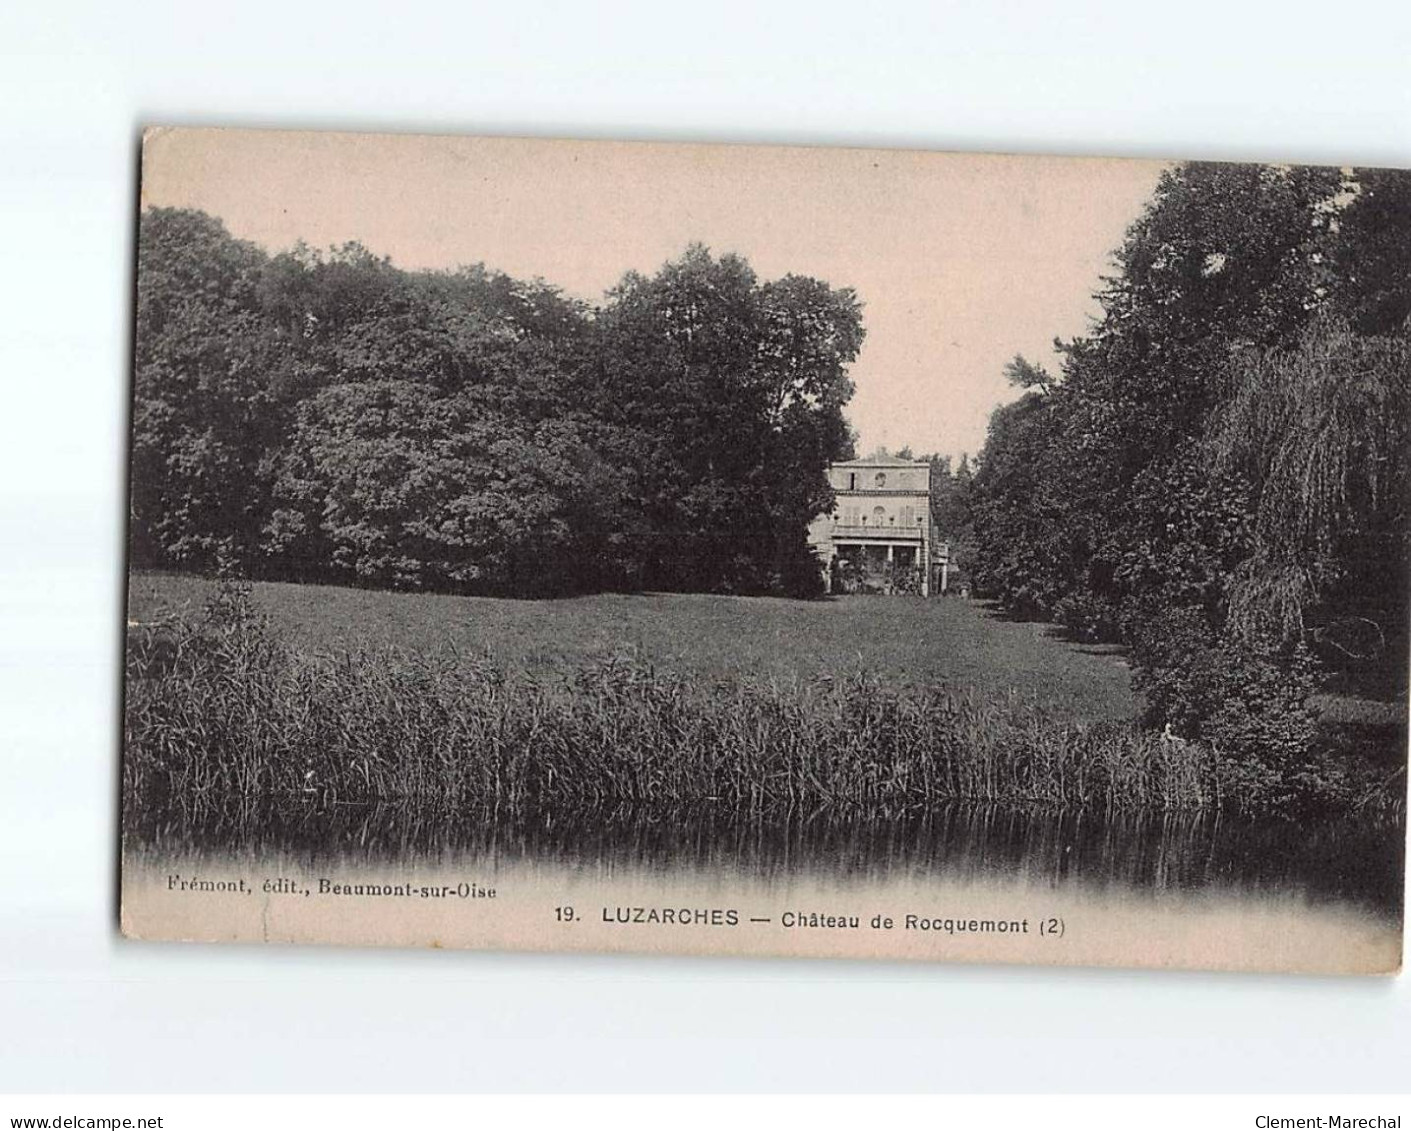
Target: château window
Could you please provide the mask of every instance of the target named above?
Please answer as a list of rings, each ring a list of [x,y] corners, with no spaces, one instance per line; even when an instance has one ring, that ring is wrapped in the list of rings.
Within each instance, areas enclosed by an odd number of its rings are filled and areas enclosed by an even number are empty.
[[[886,486],[887,478],[885,472],[878,471],[875,476],[874,481],[876,489],[881,489]]]

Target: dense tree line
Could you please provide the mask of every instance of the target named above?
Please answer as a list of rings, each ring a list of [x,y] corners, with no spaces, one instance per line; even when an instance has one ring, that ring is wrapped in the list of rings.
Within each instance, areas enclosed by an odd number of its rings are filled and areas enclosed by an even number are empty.
[[[796,275],[762,283],[743,259],[693,246],[650,278],[631,272],[594,308],[539,280],[525,282],[479,266],[436,272],[405,272],[354,243],[321,254],[303,245],[274,256],[229,234],[219,220],[194,210],[150,209],[142,215],[139,245],[131,511],[134,565],[397,587],[525,594],[640,587],[741,592],[806,592],[819,583],[805,526],[832,502],[824,470],[829,461],[850,456],[852,439],[841,412],[853,389],[846,372],[863,339],[860,305],[853,292]]]
[[[1120,641],[1130,646],[1149,721],[1178,737],[1201,741],[1248,767],[1248,789],[1278,804],[1303,793],[1349,788],[1339,777],[1347,763],[1322,751],[1308,697],[1318,685],[1395,690],[1406,671],[1409,446],[1411,431],[1411,174],[1388,171],[1188,163],[1168,171],[1115,257],[1118,270],[1101,295],[1101,317],[1089,335],[1059,345],[1063,365],[1056,375],[1019,357],[1006,370],[1023,395],[995,412],[969,499],[978,581],[1017,615],[1054,620],[1084,639]]]

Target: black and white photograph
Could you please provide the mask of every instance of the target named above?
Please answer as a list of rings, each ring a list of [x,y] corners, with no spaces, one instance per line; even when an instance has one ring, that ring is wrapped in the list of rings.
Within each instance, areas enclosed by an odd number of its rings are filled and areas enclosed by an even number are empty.
[[[137,233],[122,768],[122,925],[128,937],[1387,974],[1401,967],[1406,778],[1409,441],[1411,414],[1411,173],[1364,167],[152,127],[144,138]]]
[[[0,1128],[240,1131],[247,1128],[857,1129],[1400,1131],[1411,1118],[1411,980],[1404,971],[1411,644],[1411,6],[1376,0],[1328,4],[767,0],[672,6],[647,0],[206,5],[58,0],[0,5],[0,374]]]

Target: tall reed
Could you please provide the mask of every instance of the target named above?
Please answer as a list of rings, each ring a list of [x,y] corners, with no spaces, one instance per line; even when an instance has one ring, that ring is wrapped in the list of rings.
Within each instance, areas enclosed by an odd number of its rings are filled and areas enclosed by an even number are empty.
[[[807,680],[767,681],[742,678],[696,682],[637,662],[607,662],[546,676],[506,669],[484,657],[363,650],[308,655],[278,639],[236,599],[221,599],[203,620],[134,628],[129,644],[124,765],[124,795],[134,806],[250,803],[301,796],[323,803],[399,800],[442,806],[548,811],[620,805],[708,805],[739,813],[822,808],[871,816],[901,815],[956,801],[1173,811],[1212,809],[1223,804],[1218,765],[1205,750],[1119,723],[1085,723],[1059,718],[1013,696],[985,697],[940,686],[896,689],[861,671]]]

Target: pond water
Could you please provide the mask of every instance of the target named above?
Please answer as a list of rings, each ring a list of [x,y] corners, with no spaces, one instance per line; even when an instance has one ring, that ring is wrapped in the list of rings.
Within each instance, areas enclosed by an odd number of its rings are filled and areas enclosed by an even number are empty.
[[[619,810],[501,820],[485,813],[460,819],[396,806],[293,805],[271,810],[152,821],[127,833],[124,874],[124,928],[139,937],[770,955],[776,954],[1334,972],[1386,972],[1400,965],[1404,823],[1397,819],[1308,824],[1166,814],[1137,816],[956,806],[906,820],[850,821],[826,812],[740,818],[707,812]]]

